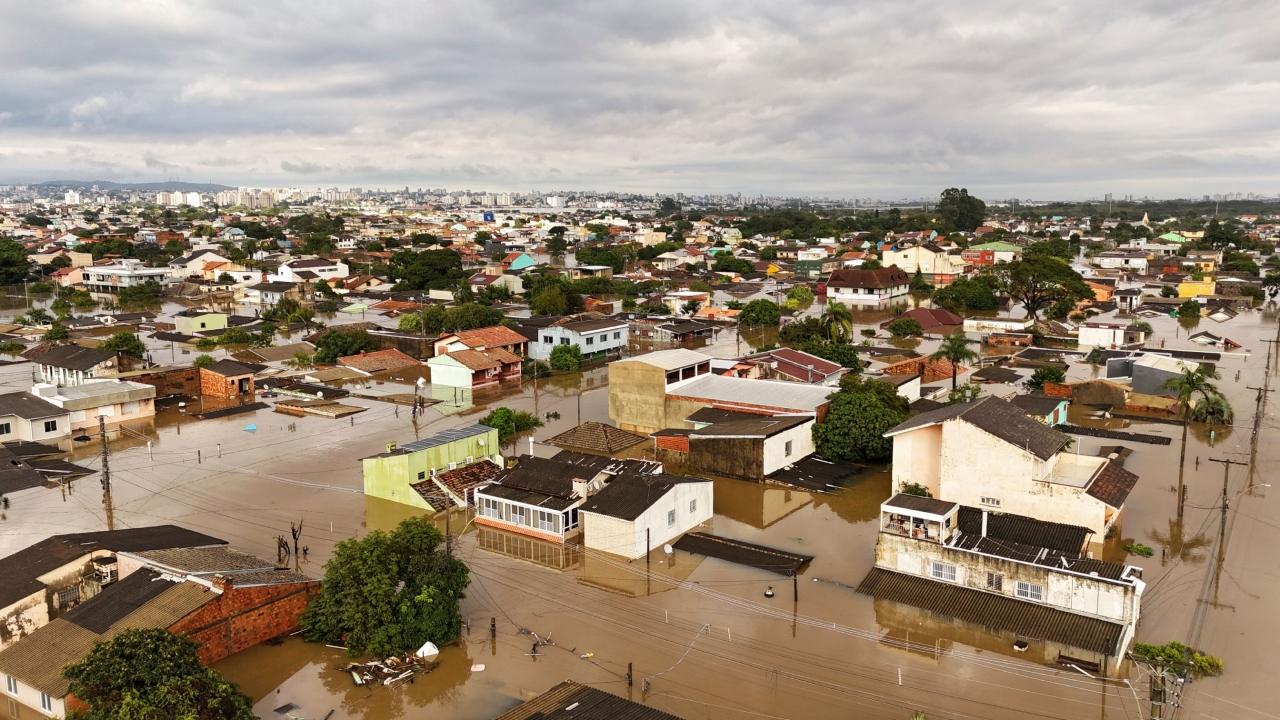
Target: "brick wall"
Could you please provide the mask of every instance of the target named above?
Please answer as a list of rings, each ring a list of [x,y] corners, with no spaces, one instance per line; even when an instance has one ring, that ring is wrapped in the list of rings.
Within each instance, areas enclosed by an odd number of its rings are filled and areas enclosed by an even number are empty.
[[[319,581],[238,588],[225,584],[223,594],[169,628],[171,632],[189,637],[200,645],[199,654],[202,664],[212,664],[233,654],[293,631],[310,598],[321,590]]]
[[[1073,395],[1073,391],[1070,385],[1048,382],[1043,383],[1043,393],[1049,397],[1070,399]]]
[[[237,389],[239,377],[226,377],[202,367],[199,371],[199,384],[201,396],[228,398],[241,395]],[[249,394],[253,394],[254,388],[252,376],[244,376],[249,378]]]
[[[173,395],[184,395],[194,397],[201,395],[201,382],[199,369],[193,367],[164,370],[132,377],[130,379],[137,382],[154,386],[156,390],[156,397],[162,397]]]

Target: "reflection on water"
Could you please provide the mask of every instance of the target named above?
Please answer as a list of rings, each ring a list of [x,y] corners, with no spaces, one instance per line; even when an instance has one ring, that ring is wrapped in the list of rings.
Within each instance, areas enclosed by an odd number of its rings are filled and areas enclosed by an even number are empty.
[[[759,529],[765,529],[787,516],[814,502],[814,496],[808,492],[787,487],[726,478],[714,479],[714,510],[716,515],[727,517]]]
[[[581,560],[581,552],[569,546],[498,529],[485,526],[476,526],[478,546],[483,550],[526,561],[554,570],[561,571],[576,568]]]

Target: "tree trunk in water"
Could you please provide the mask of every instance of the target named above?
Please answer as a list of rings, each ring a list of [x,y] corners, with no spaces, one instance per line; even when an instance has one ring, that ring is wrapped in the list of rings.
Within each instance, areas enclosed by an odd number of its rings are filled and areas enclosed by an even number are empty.
[[[1181,524],[1184,514],[1184,475],[1186,448],[1189,420],[1184,414],[1183,432],[1182,430],[1180,457],[1178,473],[1177,494],[1177,520]]]
[[[957,386],[958,366],[953,363],[952,388],[953,393],[957,390]]]

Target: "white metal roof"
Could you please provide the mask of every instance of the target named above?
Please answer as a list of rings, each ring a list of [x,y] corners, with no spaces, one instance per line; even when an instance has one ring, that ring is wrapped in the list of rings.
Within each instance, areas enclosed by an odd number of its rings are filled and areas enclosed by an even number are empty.
[[[710,356],[689,349],[678,348],[656,351],[632,358],[629,360],[641,362],[666,370],[672,370],[687,367],[711,360]]]
[[[720,402],[772,407],[799,412],[814,412],[835,391],[832,387],[808,385],[803,383],[741,378],[706,374],[671,386],[667,392],[671,394]]]

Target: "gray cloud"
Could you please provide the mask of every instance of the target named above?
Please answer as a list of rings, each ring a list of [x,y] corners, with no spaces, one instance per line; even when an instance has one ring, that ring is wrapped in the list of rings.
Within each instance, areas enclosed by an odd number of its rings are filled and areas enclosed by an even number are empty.
[[[784,3],[602,0],[587,4],[390,2],[371,7],[347,3],[213,3],[160,10],[148,3],[0,1],[0,66],[7,70],[0,91],[0,183],[110,170],[126,180],[185,172],[233,184],[466,185],[513,189],[590,187],[645,191],[728,191],[872,196],[921,195],[960,183],[987,197],[1081,197],[1105,192],[1174,195],[1235,191],[1280,192],[1280,53],[1269,29],[1280,25],[1280,5],[1256,0],[1219,4],[1149,0],[1121,3],[1088,0],[1051,7],[1001,0],[948,4],[911,0],[846,3],[806,0]]]

